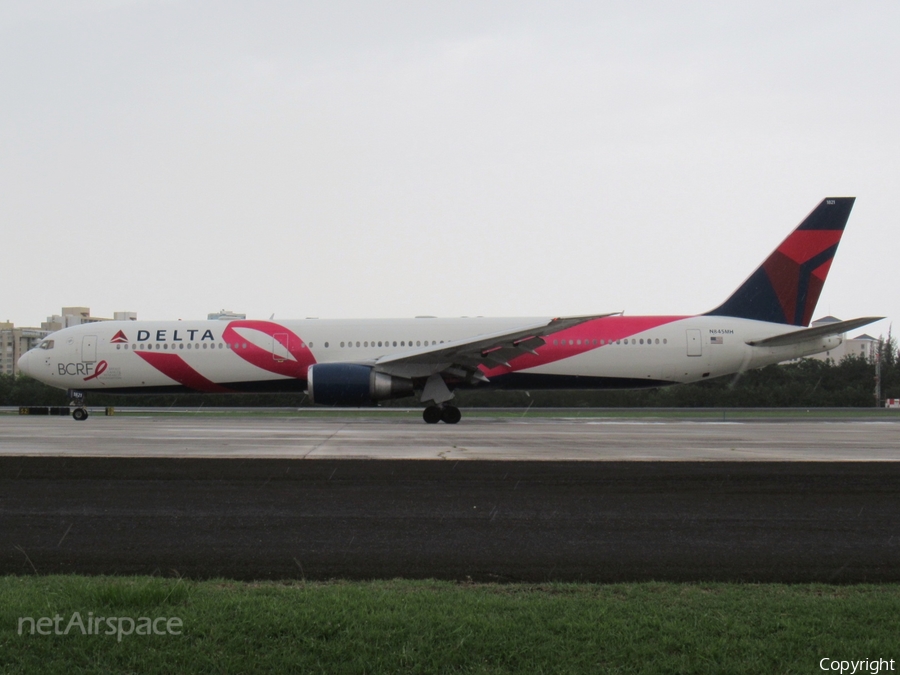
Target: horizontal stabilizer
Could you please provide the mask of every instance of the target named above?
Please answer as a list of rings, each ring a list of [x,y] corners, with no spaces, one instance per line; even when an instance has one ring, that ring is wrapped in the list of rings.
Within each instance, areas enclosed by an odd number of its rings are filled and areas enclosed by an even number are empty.
[[[818,338],[841,334],[880,320],[885,317],[865,317],[799,330],[764,339],[746,342],[752,346],[762,346],[771,347],[791,345]]]

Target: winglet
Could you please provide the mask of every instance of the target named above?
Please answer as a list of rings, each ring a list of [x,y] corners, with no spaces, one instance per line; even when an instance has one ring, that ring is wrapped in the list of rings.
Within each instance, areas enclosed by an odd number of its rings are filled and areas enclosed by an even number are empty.
[[[706,315],[736,317],[799,326],[808,326],[854,203],[854,197],[825,198],[751,276],[721,305]]]

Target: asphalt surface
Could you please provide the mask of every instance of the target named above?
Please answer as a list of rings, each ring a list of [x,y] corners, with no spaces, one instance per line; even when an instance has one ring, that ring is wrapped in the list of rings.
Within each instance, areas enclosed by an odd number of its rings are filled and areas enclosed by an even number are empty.
[[[352,579],[405,577],[513,581],[581,580],[600,581],[668,580],[687,581],[900,581],[900,462],[479,461],[121,457],[0,456],[0,573],[179,574],[190,577]]]
[[[0,416],[0,456],[212,457],[235,458],[517,460],[688,461],[900,461],[900,411],[873,420],[805,419],[780,420],[776,418],[744,421],[722,419],[626,419],[587,417],[569,419],[508,417],[492,419],[468,416],[459,425],[424,425],[417,412],[410,417],[315,417],[299,414],[288,417],[256,417],[225,415],[179,416],[158,415],[110,417],[93,415],[83,423],[65,417]]]

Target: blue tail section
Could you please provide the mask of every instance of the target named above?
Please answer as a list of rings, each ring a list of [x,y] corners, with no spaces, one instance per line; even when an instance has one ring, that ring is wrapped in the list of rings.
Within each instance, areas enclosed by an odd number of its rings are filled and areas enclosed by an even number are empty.
[[[706,315],[736,317],[799,326],[808,326],[854,203],[854,197],[824,199],[748,279],[721,305]]]

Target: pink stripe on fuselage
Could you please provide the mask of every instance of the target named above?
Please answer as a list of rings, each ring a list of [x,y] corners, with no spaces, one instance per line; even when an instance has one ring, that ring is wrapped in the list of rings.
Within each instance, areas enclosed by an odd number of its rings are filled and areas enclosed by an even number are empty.
[[[135,353],[152,366],[168,377],[184,386],[194,390],[209,393],[229,393],[231,390],[209,380],[185,362],[180,355],[152,352],[136,351]]]
[[[309,366],[315,364],[316,360],[302,339],[293,332],[277,323],[255,320],[235,320],[228,323],[223,333],[223,338],[226,342],[243,344],[242,348],[234,349],[234,353],[256,367],[284,376],[300,379],[306,379]],[[278,341],[293,358],[279,360],[274,357],[273,351],[264,349],[248,341],[237,332],[238,328],[257,331],[272,338],[273,342]]]
[[[689,317],[685,316],[613,316],[590,321],[545,337],[546,344],[536,350],[538,355],[524,354],[510,361],[510,367],[501,366],[489,369],[481,367],[482,372],[489,378],[508,373],[544,365],[606,346],[613,342]],[[557,345],[553,344],[554,340],[559,341]],[[597,345],[592,344],[594,340],[598,341]],[[604,345],[598,344],[602,340]]]

